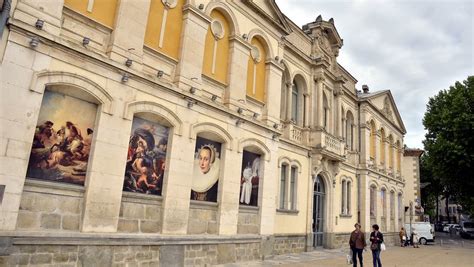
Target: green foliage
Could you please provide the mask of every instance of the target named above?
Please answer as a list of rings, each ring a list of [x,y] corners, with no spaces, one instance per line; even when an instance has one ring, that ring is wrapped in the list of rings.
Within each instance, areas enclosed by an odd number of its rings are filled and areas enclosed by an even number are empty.
[[[424,116],[423,123],[427,132],[424,142],[425,156],[422,161],[422,178],[425,182],[429,182],[432,187],[433,191],[442,192],[446,196],[453,196],[459,200],[465,211],[474,211],[474,174],[473,170],[474,164],[474,76],[469,76],[463,83],[457,82],[447,90],[442,90],[435,96],[429,99],[426,112]]]

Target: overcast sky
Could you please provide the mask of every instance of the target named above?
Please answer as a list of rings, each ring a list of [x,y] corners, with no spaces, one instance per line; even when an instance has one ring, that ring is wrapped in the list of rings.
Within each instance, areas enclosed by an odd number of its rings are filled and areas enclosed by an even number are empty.
[[[364,0],[276,0],[283,13],[299,26],[315,20],[320,13],[325,21],[332,17],[335,21],[335,25],[344,43],[337,60],[358,80],[357,87],[360,91],[362,84],[368,84],[371,91],[390,89],[393,95],[406,128],[405,144],[410,147],[423,148],[422,142],[425,133],[422,120],[429,97],[434,96],[439,90],[447,89],[457,81],[465,80],[468,75],[474,75],[474,0],[392,0],[388,1]]]

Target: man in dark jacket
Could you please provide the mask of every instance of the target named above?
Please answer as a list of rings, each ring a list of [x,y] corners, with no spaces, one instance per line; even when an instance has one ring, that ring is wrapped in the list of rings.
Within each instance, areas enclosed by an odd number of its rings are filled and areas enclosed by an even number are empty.
[[[359,262],[361,267],[363,267],[363,260],[362,253],[364,249],[366,246],[366,242],[365,235],[361,230],[361,224],[357,223],[354,225],[355,229],[351,234],[349,242],[350,247],[352,251],[352,255],[353,267],[357,267],[357,260],[356,255],[358,256]]]

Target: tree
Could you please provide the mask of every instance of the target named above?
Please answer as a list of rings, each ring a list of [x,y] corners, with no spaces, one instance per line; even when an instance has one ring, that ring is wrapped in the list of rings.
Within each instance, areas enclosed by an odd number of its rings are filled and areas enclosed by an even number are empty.
[[[474,214],[474,171],[473,173],[474,156],[474,76],[469,76],[463,83],[457,82],[447,90],[442,90],[436,95],[428,100],[427,110],[424,116],[423,123],[427,133],[423,142],[426,155],[425,162],[425,167],[429,170],[431,183],[438,183],[443,190],[445,196],[452,196],[456,198],[463,207],[464,211]]]

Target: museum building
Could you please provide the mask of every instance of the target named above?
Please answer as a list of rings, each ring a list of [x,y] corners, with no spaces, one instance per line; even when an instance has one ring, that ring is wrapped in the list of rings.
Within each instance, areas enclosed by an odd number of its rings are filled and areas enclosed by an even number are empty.
[[[344,42],[336,29],[334,19],[324,20],[321,15],[301,28],[284,15],[274,1],[144,0],[66,0],[62,1],[2,0],[0,54],[1,58],[0,171],[0,265],[135,266],[196,266],[263,259],[273,255],[347,246],[350,233],[358,221],[367,233],[372,224],[379,223],[388,243],[398,241],[398,231],[404,222],[404,204],[410,201],[405,193],[405,180],[403,171],[419,171],[413,164],[403,169],[405,127],[389,90],[372,91],[365,85],[356,89],[357,80],[336,61]]]

